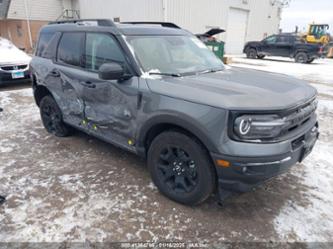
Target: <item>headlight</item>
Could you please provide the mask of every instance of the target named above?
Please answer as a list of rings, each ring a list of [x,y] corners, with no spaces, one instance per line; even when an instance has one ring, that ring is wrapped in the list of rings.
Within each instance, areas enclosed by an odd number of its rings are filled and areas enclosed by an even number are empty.
[[[244,115],[235,119],[234,124],[233,130],[235,135],[239,138],[243,140],[256,140],[272,138],[277,137],[281,132],[286,123],[285,119],[283,119],[276,115]]]

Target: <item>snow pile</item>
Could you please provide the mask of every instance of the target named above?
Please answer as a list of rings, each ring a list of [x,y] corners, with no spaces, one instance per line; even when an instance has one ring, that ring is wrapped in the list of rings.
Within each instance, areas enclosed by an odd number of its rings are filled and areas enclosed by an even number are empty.
[[[277,73],[287,74],[288,75],[297,77],[306,80],[313,82],[318,82],[328,84],[333,84],[333,59],[320,59],[316,60],[311,64],[300,64],[293,62],[295,60],[278,57],[269,57],[263,60],[249,59],[241,57],[232,58],[232,62],[231,66],[241,67],[254,69]]]
[[[316,241],[325,242],[332,242],[333,234],[333,174],[332,170],[333,154],[333,146],[319,141],[312,153],[304,162],[303,166],[292,172],[296,180],[298,176],[301,180],[301,183],[307,188],[303,192],[303,199],[309,203],[298,203],[293,200],[288,200],[281,210],[280,214],[274,219],[274,225],[276,230],[283,240],[292,241],[297,241],[312,242]],[[330,234],[330,238],[326,235]]]

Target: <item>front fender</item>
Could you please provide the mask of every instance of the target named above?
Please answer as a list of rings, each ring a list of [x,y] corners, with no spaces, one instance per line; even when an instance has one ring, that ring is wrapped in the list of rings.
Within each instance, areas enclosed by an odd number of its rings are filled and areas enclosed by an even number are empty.
[[[218,151],[218,146],[211,139],[209,135],[209,131],[206,127],[202,127],[198,125],[198,121],[182,113],[172,112],[167,113],[159,113],[155,114],[146,121],[143,126],[139,129],[138,144],[140,147],[144,147],[145,142],[148,134],[151,129],[157,126],[162,125],[175,126],[187,131],[197,137],[209,151]]]

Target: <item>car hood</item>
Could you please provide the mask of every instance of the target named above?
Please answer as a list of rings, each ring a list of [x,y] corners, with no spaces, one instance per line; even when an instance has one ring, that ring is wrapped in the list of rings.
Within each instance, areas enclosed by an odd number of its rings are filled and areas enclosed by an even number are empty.
[[[29,56],[24,52],[13,46],[9,45],[10,46],[0,46],[0,65],[4,65],[23,64],[29,64],[31,57]]]
[[[235,68],[230,68],[223,71],[214,73],[203,74],[178,78],[165,77],[158,79],[148,78],[147,81],[150,90],[155,93],[194,102],[230,110],[281,110],[294,107],[305,102],[314,97],[317,93],[316,89],[301,80],[284,75],[270,73],[254,70]]]
[[[245,44],[247,45],[259,45],[262,43],[259,41],[250,41]]]

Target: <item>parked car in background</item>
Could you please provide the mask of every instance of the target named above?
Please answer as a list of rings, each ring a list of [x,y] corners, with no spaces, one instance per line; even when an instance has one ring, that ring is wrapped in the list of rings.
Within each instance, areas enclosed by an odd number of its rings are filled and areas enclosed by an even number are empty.
[[[29,64],[31,59],[27,54],[16,47],[13,43],[6,39],[0,37],[0,85],[2,84],[18,82],[29,82],[30,80]]]
[[[261,41],[254,41],[246,43],[243,52],[246,54],[247,58],[255,59],[256,58],[262,59],[266,56],[278,56],[294,58],[296,63],[312,63],[315,59],[325,57],[325,54],[323,46],[316,44],[312,44],[306,43],[298,36],[294,34],[283,34],[269,36]]]

